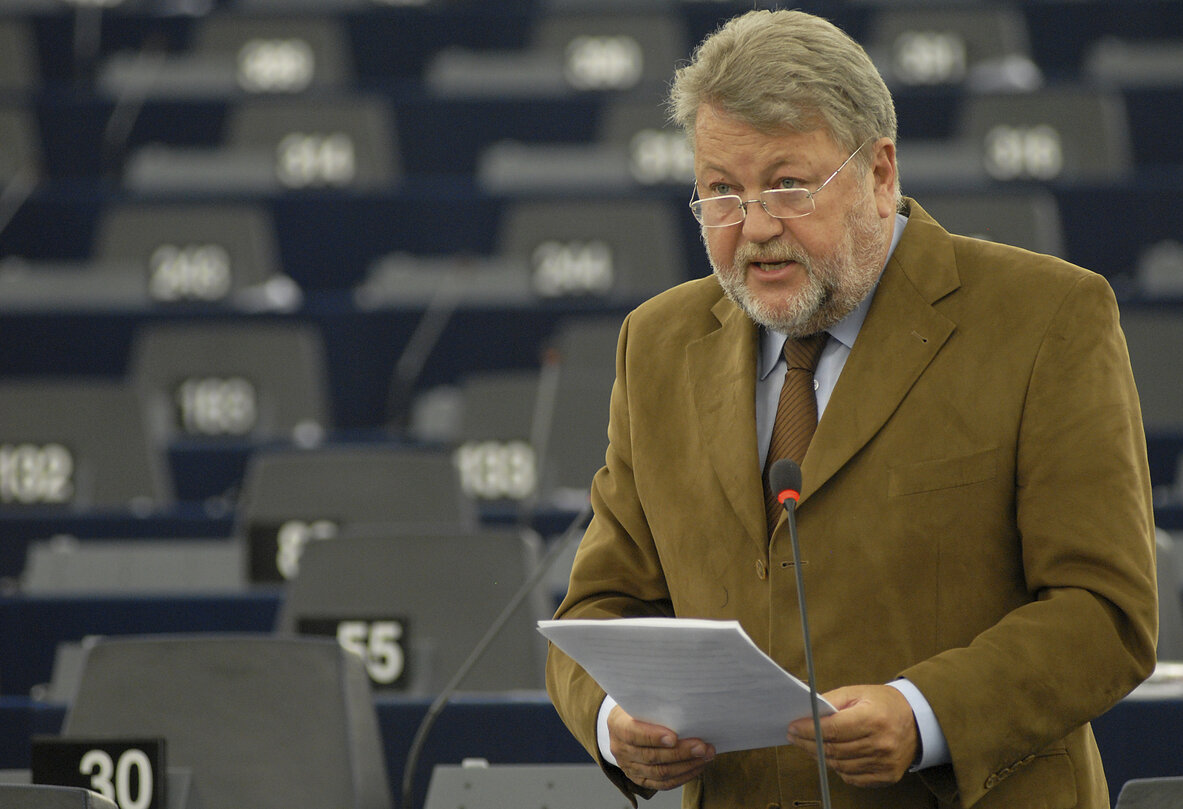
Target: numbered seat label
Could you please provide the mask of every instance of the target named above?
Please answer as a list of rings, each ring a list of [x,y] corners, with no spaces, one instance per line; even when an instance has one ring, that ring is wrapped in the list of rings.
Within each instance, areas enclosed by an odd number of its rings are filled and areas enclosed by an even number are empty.
[[[70,738],[46,736],[34,736],[31,745],[31,771],[33,784],[79,787],[88,789],[115,803],[122,809],[167,809],[167,768],[165,739],[159,738]]]
[[[406,690],[409,681],[408,672],[412,670],[408,653],[409,643],[408,631],[409,623],[407,617],[368,617],[360,618],[308,617],[297,620],[297,630],[299,634],[334,637],[341,647],[361,658],[374,688],[381,690]]]
[[[259,522],[248,527],[248,580],[253,583],[276,583],[294,579],[299,573],[300,559],[309,542],[336,539],[340,525],[332,519],[290,519],[281,523]]]

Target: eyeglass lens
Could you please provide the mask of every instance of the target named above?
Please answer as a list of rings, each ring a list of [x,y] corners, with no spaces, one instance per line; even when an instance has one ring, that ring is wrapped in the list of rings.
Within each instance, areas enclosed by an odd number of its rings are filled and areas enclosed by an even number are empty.
[[[761,192],[758,199],[770,216],[781,218],[789,218],[807,215],[814,210],[814,204],[808,191],[804,189],[772,189]],[[740,223],[745,217],[740,198],[736,196],[725,196],[696,201],[692,206],[697,212],[701,222],[709,226],[721,226]]]

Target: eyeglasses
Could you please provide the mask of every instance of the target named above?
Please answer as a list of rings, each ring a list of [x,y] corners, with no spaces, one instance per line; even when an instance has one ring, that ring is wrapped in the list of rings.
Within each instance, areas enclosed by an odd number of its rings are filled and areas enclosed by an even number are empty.
[[[814,192],[804,188],[770,189],[762,191],[756,199],[744,200],[739,195],[724,195],[695,200],[694,196],[697,192],[697,181],[693,187],[690,208],[697,221],[705,227],[712,228],[733,226],[744,221],[747,214],[747,205],[758,201],[768,215],[782,220],[807,216],[817,210],[814,197],[827,186],[872,138],[863,142]]]

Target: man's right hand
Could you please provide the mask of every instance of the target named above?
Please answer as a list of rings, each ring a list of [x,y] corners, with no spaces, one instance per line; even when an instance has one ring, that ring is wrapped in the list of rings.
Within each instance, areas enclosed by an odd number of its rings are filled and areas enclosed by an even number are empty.
[[[643,788],[666,790],[678,787],[698,776],[715,756],[714,747],[698,739],[679,740],[674,732],[664,727],[636,720],[619,706],[614,706],[607,717],[611,751],[619,766],[630,781]]]

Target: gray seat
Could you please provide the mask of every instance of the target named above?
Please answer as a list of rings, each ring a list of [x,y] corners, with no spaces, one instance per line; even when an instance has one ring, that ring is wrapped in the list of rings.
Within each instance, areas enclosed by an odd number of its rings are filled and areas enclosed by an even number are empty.
[[[429,534],[379,530],[310,545],[302,558],[299,574],[287,584],[278,622],[280,632],[320,632],[336,634],[341,621],[387,623],[386,637],[398,639],[400,661],[393,664],[390,656],[375,655],[370,662],[375,687],[401,690],[420,695],[436,694],[454,675],[496,617],[535,568],[540,554],[540,541],[534,533],[508,530]],[[459,687],[465,691],[501,691],[544,688],[545,644],[535,625],[550,614],[548,595],[539,587],[514,614]]]
[[[621,322],[619,317],[572,318],[562,322],[550,341],[556,353],[556,368],[552,391],[547,391],[549,416],[545,419],[548,427],[538,451],[540,455],[539,488],[542,501],[561,508],[578,509],[584,504],[593,476],[605,461],[609,402],[615,375],[615,353]]]
[[[190,635],[99,640],[89,649],[75,699],[66,712],[61,735],[80,738],[93,735],[164,737],[170,763],[193,770],[193,799],[199,806],[269,809],[299,805],[365,809],[391,809],[391,800],[383,747],[368,681],[361,661],[330,640],[249,635],[213,636]]]
[[[1023,94],[993,94],[972,96],[968,102],[962,127],[966,137],[980,149],[988,174],[998,180],[1111,180],[1126,177],[1132,169],[1132,152],[1127,114],[1123,100],[1118,94],[1075,87],[1066,87]]]
[[[320,333],[316,325],[283,321],[195,321],[182,323],[160,322],[145,324],[135,333],[128,365],[128,378],[138,386],[149,408],[153,438],[164,443],[178,439],[212,440],[235,439],[254,441],[281,440],[317,444],[332,425],[329,400],[327,362]]]
[[[68,536],[31,542],[26,551],[26,561],[20,580],[21,591],[30,594],[55,594],[200,593],[241,591],[245,585],[242,548],[235,541],[224,539],[92,539],[78,540]]]
[[[6,188],[12,182],[24,187],[20,202],[34,186],[42,174],[42,158],[40,140],[34,113],[21,105],[0,105],[0,142],[6,147],[0,150],[0,216],[5,223],[18,206],[15,199],[11,204],[4,198],[21,188],[10,190]],[[4,46],[0,43],[0,55]]]
[[[521,51],[484,53],[460,48],[447,48],[436,54],[425,70],[424,83],[438,95],[546,96],[591,91],[628,91],[649,83],[666,81],[671,66],[687,54],[687,35],[679,19],[673,14],[602,13],[576,14],[559,13],[540,16],[528,46]]]
[[[494,255],[483,259],[442,255],[421,257],[395,253],[381,258],[369,268],[366,278],[354,292],[360,308],[413,305],[444,307],[465,304],[534,305],[542,301],[567,298],[601,299],[613,303],[636,303],[685,279],[684,240],[676,206],[665,200],[635,198],[623,195],[609,199],[534,198],[511,203],[500,221]]]
[[[548,417],[540,392],[545,374],[533,369],[476,373],[467,375],[459,383],[458,430],[453,438],[455,462],[460,473],[461,486],[471,498],[490,501],[504,500],[527,501],[538,494],[536,445],[543,439],[539,432],[545,428]]]
[[[296,576],[304,549],[318,540],[334,538],[359,526],[384,526],[426,531],[469,530],[476,526],[476,510],[472,501],[463,494],[451,456],[444,450],[414,449],[392,444],[342,444],[302,450],[292,449],[257,450],[248,461],[236,514],[235,535],[248,546],[248,578],[252,581],[281,581]]]
[[[1183,661],[1183,580],[1180,575],[1180,562],[1176,539],[1170,533],[1157,528],[1157,580],[1159,599],[1159,629],[1157,655],[1160,661]]]
[[[1146,41],[1108,36],[1099,39],[1090,45],[1083,59],[1082,73],[1100,86],[1120,89],[1156,87],[1176,88],[1183,83],[1183,40],[1177,38],[1166,40],[1154,39]]]
[[[608,779],[597,765],[590,764],[504,764],[492,766],[435,765],[423,809],[546,809],[560,806],[564,809],[630,809],[632,804]],[[681,806],[681,790],[670,790],[657,793],[643,804],[652,809],[676,809]]]
[[[308,189],[340,189],[369,190],[387,188],[399,179],[401,167],[394,115],[385,97],[352,93],[337,93],[310,98],[254,97],[235,104],[228,114],[219,148],[180,147],[164,145],[143,146],[131,155],[125,165],[123,181],[127,187],[142,191],[204,191],[272,193]]]
[[[112,206],[101,215],[89,259],[80,261],[25,260],[14,256],[0,262],[0,308],[57,310],[140,309],[184,303],[219,305],[246,312],[289,311],[298,306],[303,295],[293,281],[279,272],[275,235],[268,212],[258,206],[233,203],[125,203]],[[6,125],[0,113],[0,131]]]
[[[668,202],[620,198],[608,200],[567,200],[523,201],[512,206],[506,214],[498,235],[498,255],[526,269],[533,293],[539,298],[590,297],[621,301],[645,299],[686,279],[682,233],[673,207]]]
[[[1031,89],[1043,81],[1032,58],[1026,20],[1018,9],[1002,6],[905,7],[884,7],[874,10],[867,39],[867,50],[886,81],[893,86],[965,85],[975,89]]]
[[[1047,254],[1066,257],[1063,225],[1057,200],[1049,191],[1036,189],[1025,189],[1021,191],[1000,190],[985,194],[925,193],[920,201],[924,208],[949,232],[1012,245]]]
[[[0,809],[119,809],[116,803],[90,790],[78,787],[24,784],[0,783]]]
[[[1124,305],[1121,311],[1121,325],[1126,339],[1141,406],[1144,427],[1148,433],[1161,432],[1176,432],[1183,428],[1183,374],[1179,373],[1178,347],[1183,344],[1183,314],[1173,307],[1164,307]]]
[[[1183,805],[1183,776],[1131,779],[1124,784],[1116,800],[1115,809],[1177,809]]]
[[[689,186],[693,179],[693,154],[683,133],[668,123],[660,100],[656,98],[639,98],[631,94],[606,100],[595,139],[592,143],[563,144],[510,141],[497,142],[483,150],[478,159],[477,178],[482,187],[494,193],[603,189],[630,190],[639,187],[670,184]]]
[[[1101,181],[1123,180],[1132,172],[1133,160],[1128,117],[1123,98],[1115,92],[1072,86],[1066,86],[1021,93],[993,93],[967,94],[962,100],[954,133],[949,139],[901,141],[898,151],[901,177],[911,184],[1014,182]]]
[[[53,508],[73,510],[127,509],[144,514],[171,506],[175,498],[164,453],[149,440],[143,404],[133,385],[103,380],[36,380],[0,382],[0,508]]]
[[[121,97],[161,97],[165,98],[228,97],[240,94],[298,93],[310,90],[346,87],[352,78],[352,63],[343,21],[334,18],[276,14],[259,16],[222,12],[201,17],[196,23],[192,43],[183,53],[146,55],[130,52],[114,53],[103,62],[98,77],[99,88]]]
[[[192,787],[192,772],[186,768],[168,767],[166,793],[166,809],[200,809],[190,798]],[[28,786],[32,784],[32,772],[28,769],[22,770],[0,770],[0,785]],[[18,791],[12,791],[14,803],[10,804],[4,802],[4,798],[0,797],[0,809],[19,809],[41,806],[37,803],[27,803],[17,800],[22,796]],[[99,795],[97,803],[93,797],[86,796],[92,803],[82,805],[82,809],[118,809],[118,805]],[[68,803],[64,809],[76,809],[80,804]],[[57,803],[47,805],[49,809],[60,809]]]
[[[282,275],[274,226],[269,211],[256,204],[224,202],[158,203],[123,203],[105,211],[98,224],[93,253],[99,261],[117,262],[136,267],[142,275],[151,301],[161,304],[184,303],[228,303],[245,310],[292,309],[299,301],[301,295],[291,280]]]
[[[41,84],[39,59],[37,53],[31,24],[17,18],[1,18],[0,23],[0,92],[26,92],[34,90]]]

